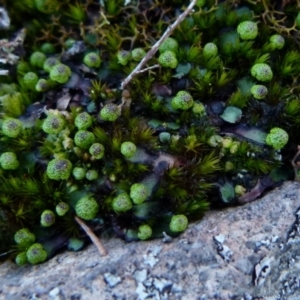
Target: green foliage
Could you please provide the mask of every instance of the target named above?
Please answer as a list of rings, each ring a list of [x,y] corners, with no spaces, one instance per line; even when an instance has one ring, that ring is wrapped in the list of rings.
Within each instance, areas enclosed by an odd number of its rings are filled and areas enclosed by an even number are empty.
[[[8,2],[6,7],[13,25],[0,35],[9,43],[20,41],[21,45],[4,48],[10,58],[19,57],[17,62],[4,64],[9,73],[0,84],[1,141],[0,146],[0,252],[14,251],[17,265],[41,262],[51,256],[51,239],[60,241],[60,234],[79,241],[78,250],[83,244],[83,233],[75,220],[75,215],[90,222],[92,230],[100,225],[106,231],[126,232],[127,240],[142,240],[161,236],[163,231],[175,236],[186,228],[188,220],[199,220],[212,201],[228,206],[247,191],[251,191],[262,175],[267,178],[282,165],[289,172],[291,156],[299,142],[298,133],[300,124],[299,83],[300,64],[297,5],[289,0],[280,10],[280,19],[270,1],[198,1],[194,9],[172,32],[172,38],[168,38],[123,90],[121,84],[188,4],[183,1],[144,1],[138,5],[133,0],[128,6],[121,0],[99,2],[79,0],[74,1],[25,0]],[[29,237],[33,228],[36,240],[45,242],[44,246],[35,244],[35,239],[29,238],[24,247],[13,238],[22,228]],[[27,33],[15,39],[15,28],[24,28]],[[47,212],[57,220],[47,228]],[[278,152],[282,149],[282,157],[280,161]]]

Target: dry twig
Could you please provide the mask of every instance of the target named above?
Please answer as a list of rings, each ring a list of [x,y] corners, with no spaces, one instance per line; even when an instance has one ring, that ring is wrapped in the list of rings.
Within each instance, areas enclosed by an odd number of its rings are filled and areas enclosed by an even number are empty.
[[[92,241],[93,243],[96,247],[97,248],[100,255],[105,256],[107,255],[107,251],[104,247],[100,240],[94,233],[85,223],[82,219],[77,216],[75,216],[75,220],[81,227],[89,237]]]
[[[121,89],[124,89],[127,84],[131,81],[134,76],[141,72],[142,67],[145,65],[148,60],[152,58],[159,48],[162,43],[169,37],[174,30],[187,16],[192,10],[195,5],[197,0],[192,0],[191,2],[184,12],[180,15],[178,17],[174,23],[168,27],[164,34],[162,36],[152,47],[147,53],[145,57],[142,60],[130,74],[122,81],[121,85]]]

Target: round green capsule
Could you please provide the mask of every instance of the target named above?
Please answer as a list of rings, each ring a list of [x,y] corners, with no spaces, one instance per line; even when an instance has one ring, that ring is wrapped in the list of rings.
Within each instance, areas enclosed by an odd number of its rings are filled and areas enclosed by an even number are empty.
[[[275,128],[272,128],[266,138],[266,143],[270,146],[272,146],[275,150],[279,150],[283,148],[287,143],[289,139],[288,133],[284,130],[278,127],[273,127]]]
[[[84,149],[88,149],[94,142],[95,141],[95,137],[93,133],[89,131],[84,130],[80,130],[75,134],[74,139],[74,141],[76,145]]]
[[[130,197],[132,200],[134,204],[140,204],[144,202],[149,196],[149,192],[146,186],[142,183],[136,183],[132,185],[130,189]]]
[[[252,40],[256,38],[258,34],[258,28],[256,23],[251,21],[244,21],[240,23],[237,28],[237,31],[241,39],[246,40]]]
[[[55,57],[50,57],[46,59],[43,65],[43,69],[47,72],[50,73],[51,69],[55,66],[61,63],[59,59]]]
[[[15,153],[13,152],[4,152],[6,153],[2,153],[0,157],[0,163],[1,167],[5,170],[14,170],[18,169],[19,165],[19,162]]]
[[[268,92],[268,89],[263,85],[254,85],[253,87],[252,85],[251,92],[254,98],[259,99],[263,99],[267,96]]]
[[[53,114],[49,114],[45,120],[44,121],[42,127],[43,131],[49,134],[57,134],[63,130],[65,126],[65,122],[62,116],[60,115]]]
[[[277,49],[279,50],[283,48],[285,44],[285,40],[283,36],[278,34],[275,34],[270,37],[270,43],[273,49]]]
[[[65,202],[62,201],[58,203],[55,208],[56,212],[58,216],[64,216],[69,210],[69,205]]]
[[[99,209],[99,206],[97,202],[94,198],[89,196],[85,196],[78,201],[75,207],[76,215],[85,220],[91,220],[95,218]]]
[[[84,168],[80,167],[75,167],[72,172],[73,176],[76,180],[81,180],[85,178],[86,176],[86,170]]]
[[[177,67],[178,63],[178,61],[174,52],[172,51],[166,51],[162,53],[161,53],[158,59],[159,64],[164,67],[168,67],[174,69]]]
[[[51,54],[55,53],[56,50],[55,49],[54,45],[52,43],[46,42],[42,44],[40,49],[41,49],[42,52],[46,54]]]
[[[184,91],[179,91],[175,97],[172,100],[171,104],[174,109],[187,110],[193,106],[194,102],[192,97],[188,92]]]
[[[86,179],[90,181],[97,180],[99,176],[98,172],[95,170],[88,170],[86,173]]]
[[[106,121],[110,121],[112,122],[118,119],[121,115],[121,110],[116,104],[111,103],[104,105],[104,106],[101,110],[99,115],[102,120]]]
[[[5,119],[2,125],[2,130],[3,134],[7,136],[12,138],[16,138],[21,133],[23,126],[22,122],[20,120],[12,118]]]
[[[120,63],[122,65],[126,66],[129,62],[131,59],[131,52],[129,51],[124,50],[120,50],[117,54],[118,63]]]
[[[182,214],[177,214],[179,215],[174,215],[171,219],[171,221],[169,225],[170,230],[173,232],[181,232],[185,230],[187,228],[188,224],[188,220],[186,216]]]
[[[35,67],[39,68],[43,68],[43,65],[46,59],[46,55],[43,52],[37,51],[33,53],[32,54],[30,57],[30,64]]]
[[[145,57],[146,53],[144,49],[142,48],[136,48],[134,49],[133,49],[131,53],[132,57],[133,60],[138,62],[142,60]]]
[[[60,158],[55,158],[48,163],[46,173],[49,178],[53,180],[66,180],[69,178],[72,171],[72,164],[69,160]]]
[[[115,197],[112,202],[112,208],[116,213],[120,213],[125,212],[131,209],[132,207],[132,202],[128,194],[124,192]]]
[[[75,126],[80,130],[85,130],[91,126],[92,124],[92,117],[87,112],[83,112],[79,114],[78,114],[75,119]]]
[[[147,224],[142,224],[144,225],[140,225],[138,229],[138,233],[137,235],[140,240],[145,240],[149,239],[152,235],[152,228]]]
[[[251,75],[260,81],[267,82],[273,79],[273,74],[272,70],[269,65],[268,65],[264,63],[257,63],[259,64],[255,64],[251,69]]]
[[[123,155],[127,158],[129,158],[133,157],[136,152],[137,149],[135,144],[129,141],[128,141],[121,143],[121,148],[120,150]]]
[[[175,38],[168,37],[161,45],[159,48],[159,52],[162,53],[166,52],[167,51],[172,51],[176,53],[176,50],[177,52],[179,46],[177,40],[173,39]]]
[[[43,262],[47,259],[47,252],[44,250],[42,245],[38,243],[35,243],[29,247],[26,253],[27,259],[31,264],[37,264]]]
[[[103,158],[105,149],[103,145],[99,143],[94,143],[94,145],[93,143],[89,149],[89,152],[92,156],[94,159],[99,159]]]
[[[27,262],[28,264],[28,261],[27,256],[25,251],[20,253],[16,256],[15,261],[18,266],[22,266],[26,264]]]
[[[203,50],[203,55],[204,59],[208,60],[209,59],[212,57],[214,57],[218,55],[218,49],[215,43],[208,43],[204,45]]]
[[[43,78],[41,79],[39,79],[35,87],[35,90],[38,92],[43,92],[47,91],[50,87],[48,80],[47,80]]]
[[[62,84],[66,83],[69,79],[71,75],[71,70],[67,65],[60,63],[53,66],[50,71],[50,79],[54,81]]]
[[[30,72],[26,73],[23,77],[23,82],[25,87],[30,90],[35,90],[35,87],[39,79],[37,74],[33,72]]]
[[[46,210],[44,211],[43,211],[40,218],[40,222],[43,227],[48,227],[52,226],[55,222],[56,218],[54,212],[50,210]]]
[[[94,52],[87,53],[84,57],[83,61],[85,65],[91,68],[98,68],[100,66],[101,62],[101,60],[99,54]]]

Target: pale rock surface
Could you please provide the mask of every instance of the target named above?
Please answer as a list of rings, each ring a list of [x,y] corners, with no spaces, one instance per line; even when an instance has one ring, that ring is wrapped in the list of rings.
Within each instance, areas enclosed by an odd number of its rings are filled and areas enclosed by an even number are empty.
[[[212,299],[225,300],[231,299],[240,300],[262,299],[295,300],[300,298],[300,183],[287,181],[284,185],[272,191],[263,198],[246,205],[208,213],[201,221],[190,225],[188,230],[178,238],[166,244],[159,240],[128,244],[118,239],[103,240],[109,255],[101,258],[93,244],[79,252],[63,252],[47,262],[37,266],[17,267],[14,263],[7,261],[0,266],[0,299],[10,300],[29,299],[69,300],[152,299],[166,300],[183,299],[208,300]]]

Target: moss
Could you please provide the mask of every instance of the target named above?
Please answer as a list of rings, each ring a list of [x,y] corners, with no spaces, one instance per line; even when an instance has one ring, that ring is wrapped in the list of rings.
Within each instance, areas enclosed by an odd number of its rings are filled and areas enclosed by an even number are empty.
[[[195,8],[144,66],[145,70],[136,75],[124,89],[120,89],[121,83],[132,71],[183,9],[183,1],[144,1],[142,5],[124,5],[124,1],[105,1],[103,7],[96,1],[78,0],[75,4],[68,1],[27,0],[7,2],[7,7],[12,23],[11,28],[0,34],[2,39],[7,39],[7,58],[18,57],[16,62],[4,64],[9,72],[0,85],[1,138],[0,149],[1,174],[0,179],[0,250],[5,252],[15,248],[14,236],[21,228],[39,228],[41,214],[49,209],[57,218],[56,222],[36,233],[36,240],[47,240],[45,232],[54,232],[58,240],[62,234],[78,239],[80,230],[74,219],[75,214],[90,222],[91,227],[101,224],[104,230],[112,230],[128,239],[144,239],[161,235],[163,231],[176,235],[186,228],[188,220],[200,219],[209,206],[215,207],[233,205],[245,191],[251,191],[262,176],[271,176],[281,163],[286,171],[286,178],[292,179],[291,155],[297,150],[300,119],[299,79],[300,65],[298,28],[299,18],[297,4],[290,0],[280,11],[282,18],[278,19],[278,13],[271,4],[255,5],[253,0],[232,5],[232,1],[197,1]],[[42,252],[42,258],[25,258],[23,249],[17,249],[21,256],[16,260],[20,265],[27,261],[38,263],[50,256],[39,245],[34,252]],[[20,35],[16,42],[21,43],[17,48],[13,44],[17,29],[26,28],[26,38]],[[182,219],[180,230],[175,228],[176,218]],[[94,19],[94,13],[101,17]],[[282,154],[280,162],[278,151]]]

